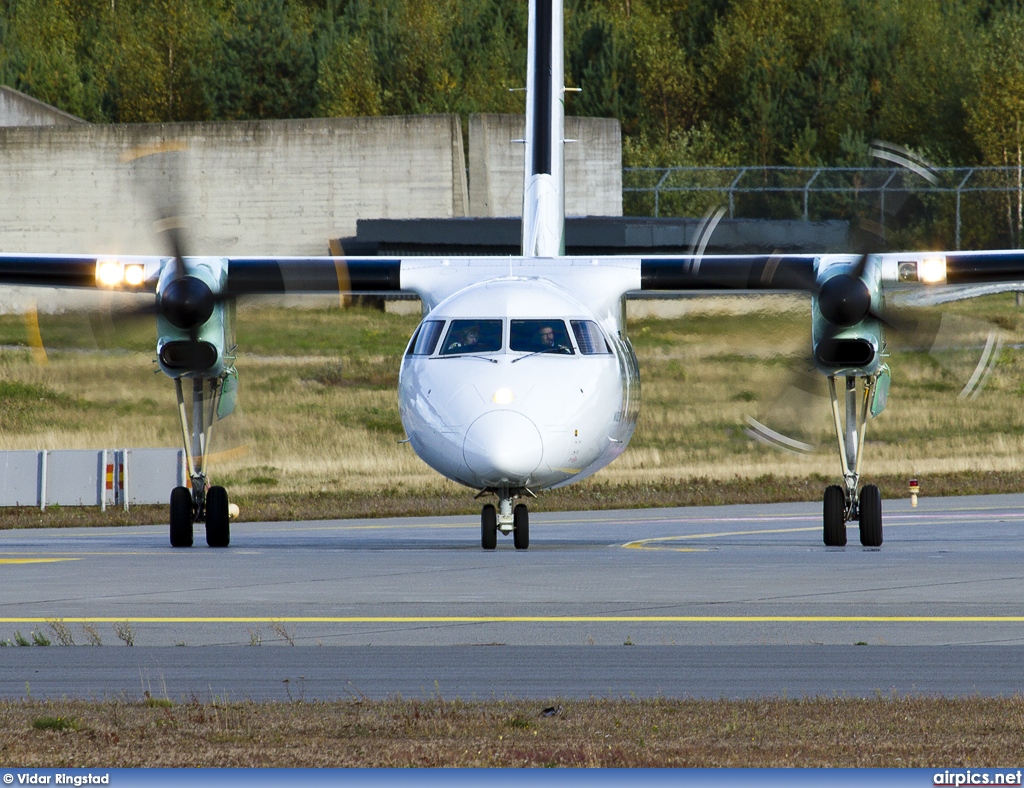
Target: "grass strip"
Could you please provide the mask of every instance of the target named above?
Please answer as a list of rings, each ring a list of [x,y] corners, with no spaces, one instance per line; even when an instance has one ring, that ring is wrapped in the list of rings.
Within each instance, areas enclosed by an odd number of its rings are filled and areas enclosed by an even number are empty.
[[[881,695],[867,699],[828,698],[727,701],[655,699],[525,700],[465,701],[435,697],[413,700],[306,702],[299,697],[302,687],[292,686],[293,701],[284,703],[172,701],[0,701],[0,765],[7,767],[783,767],[916,767],[943,768],[1012,765],[1024,760],[1024,698],[954,699]],[[562,707],[554,716],[542,716],[544,707]]]

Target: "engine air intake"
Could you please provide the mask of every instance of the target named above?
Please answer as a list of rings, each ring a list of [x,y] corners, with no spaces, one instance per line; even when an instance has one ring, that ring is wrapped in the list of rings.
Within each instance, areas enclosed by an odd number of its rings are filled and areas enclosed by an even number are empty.
[[[160,349],[160,363],[168,369],[177,370],[189,370],[200,371],[208,369],[216,364],[218,356],[217,348],[211,343],[204,341],[193,342],[188,340],[167,342]]]
[[[863,339],[827,339],[821,341],[816,348],[816,360],[821,366],[834,368],[857,367],[866,367],[874,361],[875,349],[871,342]]]

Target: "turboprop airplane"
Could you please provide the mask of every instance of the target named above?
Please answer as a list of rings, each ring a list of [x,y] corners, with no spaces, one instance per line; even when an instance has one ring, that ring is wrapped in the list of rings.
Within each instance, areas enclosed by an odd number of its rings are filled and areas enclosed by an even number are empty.
[[[946,288],[948,300],[972,294],[1023,289],[1024,251],[793,255],[565,256],[563,10],[558,0],[530,0],[526,100],[524,188],[521,255],[512,257],[425,257],[397,258],[189,256],[171,220],[161,223],[173,253],[167,256],[0,255],[0,284],[94,288],[153,293],[159,368],[174,382],[190,485],[170,491],[170,545],[192,546],[194,523],[204,522],[208,546],[222,547],[230,544],[228,491],[211,483],[206,465],[213,422],[230,414],[237,392],[233,300],[249,294],[407,292],[421,297],[424,315],[402,359],[398,393],[401,418],[413,450],[439,474],[497,499],[481,508],[481,545],[486,551],[496,548],[498,532],[511,535],[516,549],[529,547],[528,499],[538,491],[575,483],[604,467],[625,451],[636,425],[640,393],[638,364],[626,333],[623,298],[631,292],[687,293],[724,289],[749,292],[800,291],[810,294],[813,361],[829,383],[842,480],[823,492],[823,538],[826,545],[845,545],[848,522],[858,521],[861,543],[872,547],[882,544],[881,496],[876,485],[860,485],[867,420],[884,409],[889,386],[885,332],[895,322],[886,300],[897,289]],[[192,383],[191,419],[183,388]],[[983,286],[965,294],[960,285]]]

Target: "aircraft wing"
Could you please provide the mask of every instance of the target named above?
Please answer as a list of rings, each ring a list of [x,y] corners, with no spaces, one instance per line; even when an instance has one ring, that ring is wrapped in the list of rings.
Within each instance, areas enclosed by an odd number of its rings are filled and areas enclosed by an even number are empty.
[[[815,280],[815,255],[688,255],[680,256],[640,257],[641,291],[672,291],[687,292],[707,290],[733,290],[762,291],[766,290],[807,291]]]
[[[769,255],[677,255],[632,257],[640,263],[640,291],[688,293],[725,290],[755,292],[776,291],[805,292],[814,290],[817,261],[827,258],[858,260],[860,255],[773,254]],[[246,257],[209,258],[227,262],[228,274],[223,296],[295,293],[401,293],[403,259],[378,257]],[[1024,289],[1024,250],[997,251],[887,253],[875,256],[881,261],[882,287],[909,288],[918,283],[938,285],[921,305]],[[117,289],[131,291],[154,292],[161,270],[175,259],[167,256],[0,254],[0,285]],[[936,280],[924,279],[916,272],[938,262],[942,267],[942,276]],[[418,257],[406,262],[429,266],[432,259]],[[199,262],[205,258],[189,256],[188,261]],[[528,261],[536,265],[543,262],[535,258]],[[622,263],[626,258],[606,258]],[[522,258],[505,258],[514,263]]]
[[[100,258],[93,255],[47,255],[25,254],[1,254],[0,259],[0,284],[59,287],[95,287],[97,283],[97,264]],[[160,258],[151,258],[156,262]]]
[[[228,261],[228,276],[223,296],[295,293],[386,293],[400,290],[401,259],[383,258],[305,257],[231,257],[214,259]],[[174,258],[168,256],[0,254],[0,285],[114,289],[154,293],[163,266],[172,264]],[[203,257],[188,257],[188,262],[202,262]]]
[[[273,257],[242,257],[228,259],[227,295],[238,295],[335,292],[346,293],[386,293],[400,291],[401,260],[392,258],[296,257],[281,258]]]
[[[754,292],[775,291],[815,291],[816,269],[818,262],[830,259],[852,262],[863,258],[855,254],[825,255],[693,255],[640,257],[641,291],[655,291],[689,293],[710,290],[728,290]],[[884,253],[870,256],[878,261],[882,288],[909,289],[920,284],[934,287],[933,294],[921,301],[921,305],[964,299],[1001,292],[1024,290],[1024,250],[1001,251]]]

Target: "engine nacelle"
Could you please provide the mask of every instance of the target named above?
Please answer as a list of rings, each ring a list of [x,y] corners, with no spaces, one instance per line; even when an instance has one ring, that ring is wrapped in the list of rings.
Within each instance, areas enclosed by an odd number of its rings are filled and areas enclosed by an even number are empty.
[[[219,378],[233,372],[235,343],[234,332],[234,302],[218,298],[227,281],[227,260],[218,258],[184,259],[184,275],[172,264],[164,266],[157,287],[157,360],[162,372],[172,378]]]
[[[877,373],[881,365],[884,346],[884,325],[868,312],[880,313],[882,305],[880,282],[881,268],[877,260],[869,257],[858,277],[856,270],[861,259],[844,256],[838,259],[822,258],[818,265],[818,294],[812,297],[812,341],[814,364],[819,371],[828,376],[870,376]]]

